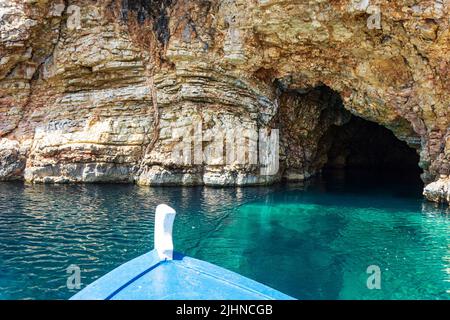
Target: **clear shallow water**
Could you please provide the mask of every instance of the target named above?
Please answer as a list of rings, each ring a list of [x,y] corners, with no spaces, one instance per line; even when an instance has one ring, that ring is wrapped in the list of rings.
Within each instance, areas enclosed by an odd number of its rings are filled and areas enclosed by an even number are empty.
[[[129,185],[26,185],[19,183],[0,183],[0,299],[67,299],[77,291],[66,288],[67,268],[71,263],[80,266],[83,287],[119,265],[152,249],[153,212],[156,205],[165,202],[176,208],[178,212],[174,228],[175,248],[185,254],[217,264],[259,281],[300,299],[450,299],[450,218],[448,209],[422,201],[420,182],[413,180],[397,180],[377,175],[360,175],[352,176],[335,174],[309,183],[246,188],[146,188]],[[368,275],[365,271],[370,264],[381,268],[381,290],[369,290],[366,285]]]

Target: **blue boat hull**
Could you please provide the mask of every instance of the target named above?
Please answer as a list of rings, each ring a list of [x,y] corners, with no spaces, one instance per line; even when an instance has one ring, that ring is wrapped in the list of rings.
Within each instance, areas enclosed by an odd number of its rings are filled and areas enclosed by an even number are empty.
[[[70,300],[292,300],[293,298],[269,287],[225,269],[206,262],[175,253],[173,260],[161,261],[155,249],[148,253],[134,259],[120,266],[94,282],[73,296]]]

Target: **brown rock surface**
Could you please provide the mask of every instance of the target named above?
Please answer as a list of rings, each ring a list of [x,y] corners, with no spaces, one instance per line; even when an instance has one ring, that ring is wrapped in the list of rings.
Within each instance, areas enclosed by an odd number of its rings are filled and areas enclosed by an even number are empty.
[[[282,177],[302,179],[318,172],[327,160],[320,140],[330,126],[344,124],[351,114],[382,125],[419,152],[423,180],[428,184],[450,174],[450,46],[448,1],[296,0],[162,0],[94,1],[0,0],[0,179],[24,178],[31,182],[56,182],[135,181],[142,184],[194,184],[235,185],[273,182]],[[179,127],[194,132],[197,122],[202,123],[202,134],[205,139],[220,132],[238,129],[244,138],[231,143],[237,148],[253,139],[248,132],[261,129],[280,128],[281,166],[277,176],[260,175],[261,158],[256,164],[247,159],[242,163],[221,163],[209,158],[197,164],[175,164],[171,158],[175,144],[170,134]],[[425,196],[436,202],[436,197],[425,191]],[[445,195],[438,198],[448,202],[448,187]],[[203,148],[211,144],[204,140]]]

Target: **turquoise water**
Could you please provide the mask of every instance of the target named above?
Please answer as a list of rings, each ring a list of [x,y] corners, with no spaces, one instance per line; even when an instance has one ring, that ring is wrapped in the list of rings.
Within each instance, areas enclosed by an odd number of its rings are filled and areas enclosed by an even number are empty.
[[[242,274],[300,299],[450,299],[450,218],[448,209],[423,201],[420,182],[376,175],[345,175],[340,173],[313,180],[306,184],[284,184],[271,187],[231,188],[146,188],[129,185],[25,185],[21,183],[0,183],[0,299],[67,299],[78,290],[68,290],[66,268],[73,263],[80,267],[83,287],[120,264],[152,249],[153,212],[156,205],[164,201],[176,208],[178,212],[174,228],[175,246],[178,251],[214,263]],[[381,289],[368,290],[366,282],[369,276],[366,271],[370,265],[379,266],[381,273]]]

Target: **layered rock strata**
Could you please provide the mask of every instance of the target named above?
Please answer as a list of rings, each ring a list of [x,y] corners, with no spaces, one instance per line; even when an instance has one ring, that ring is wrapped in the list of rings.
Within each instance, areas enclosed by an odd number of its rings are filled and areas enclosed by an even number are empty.
[[[23,179],[30,182],[135,182],[147,185],[184,184],[239,185],[272,183],[283,178],[304,179],[318,172],[328,160],[323,138],[331,126],[345,125],[353,115],[385,127],[419,153],[426,198],[440,202],[449,202],[450,147],[449,14],[447,0],[428,1],[276,0],[164,0],[92,1],[0,0],[0,180]],[[260,143],[259,134],[279,129],[280,159],[279,170],[263,171],[269,157],[251,148]],[[174,156],[179,150],[182,161],[175,161]]]

